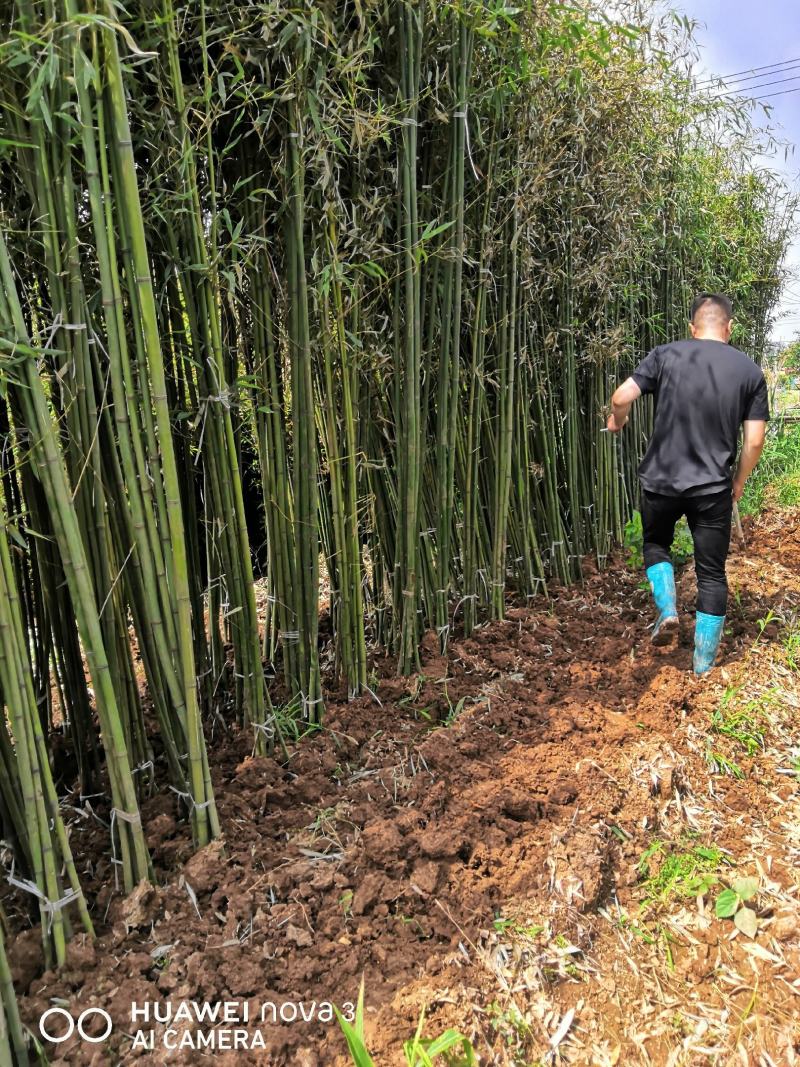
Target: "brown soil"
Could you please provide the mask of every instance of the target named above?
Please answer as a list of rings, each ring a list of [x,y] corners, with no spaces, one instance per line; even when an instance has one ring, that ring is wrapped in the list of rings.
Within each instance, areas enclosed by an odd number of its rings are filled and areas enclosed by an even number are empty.
[[[324,730],[299,744],[288,763],[250,756],[245,737],[214,743],[214,782],[226,838],[195,856],[171,792],[146,799],[142,808],[160,885],[142,886],[128,900],[115,893],[108,848],[107,799],[94,797],[71,821],[72,842],[100,936],[94,945],[76,937],[63,969],[41,973],[38,930],[19,931],[10,950],[23,1017],[32,1029],[56,997],[76,1014],[89,1003],[108,1009],[116,1024],[108,1046],[69,1041],[49,1049],[52,1064],[169,1063],[340,1065],[348,1062],[337,1023],[263,1024],[267,1051],[169,1053],[131,1049],[130,1002],[249,1000],[253,1019],[264,1002],[354,1002],[364,975],[367,1042],[378,1064],[402,1064],[402,1042],[412,1036],[424,1007],[426,1035],[456,1026],[471,1038],[483,1063],[531,1064],[557,1047],[565,1062],[584,1064],[793,1063],[800,1047],[797,778],[776,771],[784,755],[780,716],[799,691],[775,641],[781,627],[771,622],[752,648],[769,609],[787,614],[800,600],[800,515],[784,512],[748,529],[749,549],[734,548],[730,568],[732,596],[722,667],[700,682],[690,675],[692,572],[683,574],[684,636],[675,650],[652,650],[647,639],[649,604],[639,578],[620,564],[600,575],[588,566],[585,582],[479,629],[471,639],[454,638],[445,659],[429,636],[419,679],[396,679],[388,662],[377,662],[377,698],[328,704]],[[673,898],[644,912],[639,859],[655,840],[726,848],[737,872],[761,877],[759,936],[751,941],[714,916],[713,899]],[[764,751],[750,759],[723,737],[713,742],[742,768],[742,780],[710,772],[704,757],[710,716],[727,684],[782,691]],[[12,921],[21,922],[22,901],[7,898]]]

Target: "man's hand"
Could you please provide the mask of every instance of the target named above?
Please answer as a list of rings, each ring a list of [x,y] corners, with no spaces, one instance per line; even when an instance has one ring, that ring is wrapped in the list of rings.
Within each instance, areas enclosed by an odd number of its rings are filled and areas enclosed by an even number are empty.
[[[766,426],[765,420],[746,420],[743,424],[743,444],[732,486],[733,503],[737,503],[742,496],[747,479],[758,463],[764,445]]]
[[[607,430],[612,433],[619,433],[625,425],[627,421],[627,416],[619,422],[613,412],[609,416],[607,422]]]
[[[630,409],[634,401],[641,396],[641,389],[631,376],[615,392],[611,399],[611,413],[608,418],[606,427],[608,431],[615,434],[620,432],[627,422]]]

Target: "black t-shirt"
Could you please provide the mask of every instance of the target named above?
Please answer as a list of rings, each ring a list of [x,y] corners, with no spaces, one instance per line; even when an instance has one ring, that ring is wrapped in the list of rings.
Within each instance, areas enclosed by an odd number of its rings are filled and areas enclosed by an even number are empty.
[[[631,375],[644,394],[654,394],[654,431],[639,471],[642,486],[648,491],[669,495],[702,495],[718,492],[730,486],[740,427],[745,420],[765,420],[769,418],[767,388],[762,370],[744,353],[720,341],[708,339],[676,341],[653,349]]]

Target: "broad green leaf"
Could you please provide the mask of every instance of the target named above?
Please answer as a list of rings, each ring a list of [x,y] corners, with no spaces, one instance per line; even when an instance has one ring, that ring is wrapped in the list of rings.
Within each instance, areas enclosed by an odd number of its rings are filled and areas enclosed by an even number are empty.
[[[733,881],[732,886],[733,889],[743,901],[751,899],[757,894],[759,886],[759,879],[752,877],[745,877]]]
[[[696,846],[694,850],[697,855],[710,860],[718,861],[719,855],[719,851],[716,849],[703,846]]]
[[[726,889],[721,892],[717,898],[715,906],[715,913],[718,918],[727,918],[734,915],[740,903],[740,899],[737,893],[731,889]]]

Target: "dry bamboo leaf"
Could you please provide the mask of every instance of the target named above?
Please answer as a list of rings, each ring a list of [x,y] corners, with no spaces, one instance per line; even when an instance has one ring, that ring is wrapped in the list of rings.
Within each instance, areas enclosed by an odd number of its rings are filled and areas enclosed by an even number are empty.
[[[575,1009],[571,1007],[564,1016],[557,1030],[552,1036],[550,1040],[551,1047],[554,1049],[561,1043],[566,1036],[571,1026],[575,1016]]]

